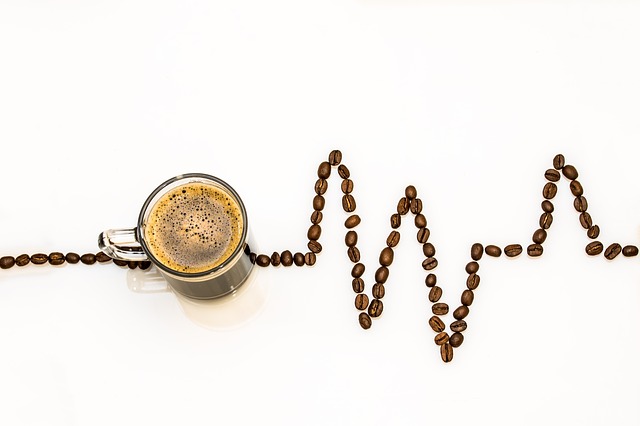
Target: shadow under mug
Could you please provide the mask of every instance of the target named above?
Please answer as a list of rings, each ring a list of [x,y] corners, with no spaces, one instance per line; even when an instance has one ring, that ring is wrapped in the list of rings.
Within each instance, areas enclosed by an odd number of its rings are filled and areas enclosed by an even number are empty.
[[[245,282],[255,264],[251,260],[250,236],[246,210],[240,198],[233,188],[220,179],[206,174],[193,173],[180,175],[168,180],[155,189],[146,200],[140,212],[136,228],[130,229],[110,229],[100,233],[98,243],[101,250],[112,258],[127,261],[151,261],[175,291],[185,296],[198,299],[212,299],[232,293]],[[190,184],[197,184],[214,187],[235,202],[240,212],[242,229],[238,241],[236,237],[236,245],[226,259],[220,259],[221,263],[209,269],[197,272],[184,272],[172,268],[158,258],[151,249],[146,231],[153,208],[167,194],[176,188]],[[202,210],[209,204],[197,207]]]

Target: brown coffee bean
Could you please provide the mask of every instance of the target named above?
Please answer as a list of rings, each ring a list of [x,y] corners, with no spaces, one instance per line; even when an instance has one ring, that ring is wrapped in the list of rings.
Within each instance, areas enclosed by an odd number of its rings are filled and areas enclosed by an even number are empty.
[[[80,259],[83,264],[90,265],[94,264],[96,262],[96,258],[95,254],[91,253],[86,253],[81,256],[81,259]],[[32,260],[33,262],[33,258],[32,256]]]
[[[344,179],[342,182],[341,187],[341,189],[344,194],[348,194],[352,193],[354,188],[354,184],[352,180],[348,179]]]
[[[96,252],[96,261],[100,263],[104,263],[108,262],[112,260],[106,253],[102,252],[98,252],[97,254]],[[51,259],[51,254],[50,257]]]
[[[445,315],[449,312],[449,308],[447,304],[445,303],[440,302],[433,305],[432,306],[432,311],[434,315]]]
[[[470,252],[471,258],[475,261],[480,260],[483,254],[483,248],[482,244],[478,243],[474,243],[471,247]]]
[[[469,309],[466,305],[462,305],[460,306],[454,310],[453,315],[456,320],[461,320],[465,318],[469,313]]]
[[[479,286],[480,280],[480,276],[476,274],[470,274],[467,279],[466,284],[467,288],[471,290],[475,290]]]
[[[421,214],[417,214],[414,219],[414,223],[417,228],[423,228],[427,226],[427,221],[425,216],[424,215],[420,213]]]
[[[264,254],[261,254],[256,257],[256,264],[261,267],[265,267],[270,265],[270,257]]]
[[[540,218],[539,223],[540,227],[543,229],[549,229],[553,221],[553,217],[551,213],[543,213]]]
[[[554,207],[553,203],[548,200],[544,200],[541,204],[541,207],[544,212],[551,213],[554,211]]]
[[[293,260],[295,265],[298,266],[303,266],[305,263],[305,259],[304,254],[303,254],[300,252],[296,252],[293,256]]]
[[[436,252],[435,246],[433,244],[429,243],[425,243],[424,245],[423,243],[423,253],[425,256],[426,257],[431,257],[435,256]]]
[[[423,206],[422,200],[418,198],[414,198],[416,199],[411,200],[410,207],[410,211],[414,214],[419,214],[422,212]]]
[[[315,241],[319,239],[321,235],[321,229],[320,225],[314,224],[310,226],[308,230],[307,237],[310,241]]]
[[[344,194],[342,198],[342,202],[343,210],[346,212],[353,212],[356,208],[356,203],[354,197],[350,194]]]
[[[313,212],[310,218],[312,224],[320,224],[322,221],[323,217],[323,213],[321,211],[317,211],[317,210]]]
[[[329,156],[328,161],[332,166],[336,166],[340,164],[342,160],[342,155],[341,151],[337,150],[334,150],[330,152]]]
[[[362,293],[364,290],[365,283],[363,282],[365,281],[360,278],[354,278],[352,281],[352,288],[355,293]]]
[[[622,252],[623,256],[628,257],[638,256],[639,251],[638,247],[637,247],[633,245],[628,245],[624,247],[623,246]]]
[[[113,259],[113,263],[118,266],[121,267],[129,266],[128,265],[128,261],[126,261],[118,259]],[[78,258],[79,260],[79,257]]]
[[[351,247],[348,247],[347,254],[350,260],[354,263],[356,263],[360,261],[360,253],[359,249],[355,246]]]
[[[603,252],[603,245],[600,241],[595,241],[588,244],[585,249],[586,253],[591,256],[597,255]]]
[[[433,330],[438,333],[444,331],[446,326],[445,325],[443,321],[437,316],[433,316],[428,320],[429,324],[432,329]]]
[[[128,261],[128,263],[127,264],[129,269],[135,269],[139,266],[139,262],[135,261]]]
[[[359,315],[359,323],[361,327],[366,330],[370,328],[372,323],[371,319],[367,313],[363,312],[362,311]]]
[[[617,243],[614,243],[609,246],[605,249],[604,255],[606,259],[611,260],[618,256],[621,253],[622,249],[621,245]]]
[[[48,262],[48,255],[41,253],[37,253],[31,256],[31,261],[33,264],[40,265]]]
[[[57,252],[53,252],[49,254],[49,264],[56,266],[61,265],[65,262],[65,258],[63,253]]]
[[[458,320],[451,323],[450,327],[453,332],[462,332],[466,330],[467,328],[467,323],[463,320]]]
[[[534,233],[532,237],[532,241],[537,244],[543,244],[547,237],[547,232],[543,229],[539,229],[534,232]]]
[[[444,362],[451,362],[453,358],[453,348],[450,343],[446,343],[440,346],[441,357]]]
[[[0,258],[0,268],[3,269],[8,269],[14,266],[15,264],[15,258],[12,256],[4,256]]]
[[[29,263],[30,263],[30,259],[29,255],[25,254],[22,254],[15,258],[15,264],[20,267],[25,266]]]
[[[410,185],[406,187],[405,191],[405,195],[407,199],[411,200],[417,197],[417,192],[416,188],[412,185]]]
[[[385,266],[381,266],[376,270],[375,277],[375,282],[380,283],[384,284],[388,280],[389,274],[389,269]]]
[[[280,254],[281,264],[285,267],[287,267],[292,266],[293,262],[293,256],[291,252],[292,251],[286,250]]]
[[[378,299],[375,299],[371,301],[371,302],[368,309],[368,314],[372,317],[379,317],[382,313],[383,309],[383,305],[382,301]]]
[[[356,263],[353,267],[351,272],[351,276],[354,278],[358,278],[362,276],[364,274],[365,270],[365,265],[361,263]]]
[[[580,223],[583,228],[588,230],[592,225],[592,219],[589,213],[587,212],[582,212],[579,217]]]
[[[316,254],[321,252],[322,250],[322,244],[317,241],[312,240],[308,242],[307,246],[311,252],[316,253]],[[278,265],[273,265],[276,266]]]
[[[493,257],[497,257],[501,256],[502,252],[501,248],[495,245],[489,245],[485,247],[485,253],[489,256]]]
[[[562,168],[562,172],[565,177],[570,180],[574,180],[578,178],[578,173],[575,167],[571,165],[566,165]]]
[[[542,245],[533,243],[527,247],[527,254],[531,257],[538,257],[542,255],[543,253],[543,249]]]
[[[316,261],[316,254],[312,252],[306,252],[304,256],[304,264],[308,266],[312,266],[315,265]]]
[[[574,180],[570,182],[570,189],[573,195],[576,197],[583,195],[583,188],[579,181],[575,180]]]
[[[383,284],[381,283],[375,283],[372,289],[372,296],[376,299],[380,299],[384,298],[385,292],[385,288]]]
[[[410,206],[410,202],[409,201],[406,197],[402,197],[398,202],[397,207],[397,213],[401,215],[405,215],[409,210]]]
[[[77,253],[69,252],[71,253],[67,253],[65,257],[66,262],[72,264],[76,264],[80,261],[80,257]]]
[[[281,263],[281,258],[279,253],[277,252],[273,252],[270,258],[270,262],[272,266],[276,267],[280,265]],[[311,241],[308,245],[308,246],[312,244],[312,242]],[[315,242],[315,244],[320,244],[316,242]]]
[[[386,241],[387,246],[392,248],[397,246],[400,240],[400,233],[394,230],[395,231],[391,231]]]
[[[149,261],[143,261],[139,262],[139,265],[138,265],[141,270],[145,270],[150,268],[151,264],[151,262]]]
[[[504,248],[505,255],[508,257],[515,257],[521,254],[523,250],[522,246],[518,244],[510,244]]]
[[[449,340],[449,336],[447,332],[443,331],[439,333],[434,337],[434,342],[439,346],[444,344],[448,342]]]
[[[319,165],[317,174],[320,179],[328,179],[331,173],[331,165],[327,162],[323,162]]]
[[[430,302],[435,303],[439,301],[442,295],[442,290],[439,286],[435,286],[431,288],[431,289],[428,297]]]
[[[434,269],[437,267],[438,263],[437,259],[435,257],[431,257],[426,259],[422,262],[422,265],[423,269],[429,271]]]
[[[326,179],[318,179],[315,184],[314,189],[316,194],[321,196],[321,195],[325,194],[328,188],[328,183]],[[316,209],[319,210],[321,209]]]
[[[559,181],[561,176],[559,171],[554,169],[548,169],[545,173],[545,177],[547,180],[551,182],[555,182]]]
[[[557,185],[551,182],[547,182],[543,188],[543,190],[542,194],[545,199],[551,199],[555,197],[557,193]]]
[[[587,231],[587,236],[592,239],[594,239],[598,237],[600,232],[600,229],[598,225],[592,225]]]
[[[465,270],[468,274],[472,274],[477,273],[479,269],[479,265],[478,262],[473,261],[466,264],[468,265],[465,266]]]
[[[394,230],[395,229],[399,228],[401,224],[401,215],[396,213],[392,215],[391,216],[390,220],[391,226]]]
[[[461,297],[461,301],[462,305],[466,306],[470,306],[473,302],[474,298],[474,294],[472,290],[467,289],[462,292]]]
[[[340,177],[344,179],[348,179],[350,176],[350,172],[348,168],[343,164],[342,164],[338,166],[338,173]]]
[[[345,243],[348,247],[352,247],[356,245],[358,240],[358,235],[355,231],[351,230],[346,233],[345,238]]]
[[[384,266],[388,266],[392,264],[394,259],[394,254],[393,249],[389,247],[385,247],[381,252],[379,257],[379,261],[380,265]]]
[[[250,262],[253,264],[255,264],[257,256],[257,254],[252,252],[249,254]]]
[[[427,276],[425,279],[425,283],[427,287],[432,287],[436,285],[437,281],[437,277],[435,274],[431,273],[427,275]]]
[[[457,332],[458,333],[453,333],[449,339],[449,344],[454,348],[460,347],[463,342],[464,338],[464,337],[461,333]]]
[[[325,205],[325,200],[323,196],[321,195],[315,195],[313,199],[313,206],[314,210],[320,211],[324,209]]]
[[[359,216],[356,214],[350,216],[345,220],[345,224],[344,224],[347,229],[351,229],[355,227],[360,224],[361,220]]]
[[[553,160],[553,164],[554,168],[558,170],[562,169],[565,165],[565,159],[563,155],[561,154],[559,154],[555,156]]]
[[[417,238],[418,242],[423,244],[427,242],[430,236],[430,230],[427,228],[422,228],[418,230],[417,234]]]
[[[579,196],[574,199],[574,207],[576,211],[580,212],[584,212],[587,210],[588,206],[587,199],[583,196]]]

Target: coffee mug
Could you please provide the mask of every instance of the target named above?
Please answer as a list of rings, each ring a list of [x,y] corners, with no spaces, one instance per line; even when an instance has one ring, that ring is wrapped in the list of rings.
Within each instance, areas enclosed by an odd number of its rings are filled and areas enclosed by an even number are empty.
[[[132,229],[112,229],[102,232],[99,237],[99,248],[112,258],[127,261],[149,261],[155,265],[173,289],[184,296],[199,299],[211,299],[230,294],[244,283],[252,270],[254,264],[251,260],[250,237],[246,210],[240,198],[233,188],[219,178],[205,174],[191,173],[177,176],[166,181],[152,192],[142,206],[136,227]]]

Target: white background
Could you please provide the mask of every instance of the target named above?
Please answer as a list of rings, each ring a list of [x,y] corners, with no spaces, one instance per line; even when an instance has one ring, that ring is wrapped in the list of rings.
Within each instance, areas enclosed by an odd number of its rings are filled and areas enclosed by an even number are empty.
[[[458,305],[471,243],[527,245],[538,223],[544,172],[559,151],[577,168],[603,243],[639,244],[640,183],[638,179],[640,6],[635,2],[375,1],[0,1],[0,255],[96,250],[97,234],[105,228],[133,226],[145,197],[162,181],[181,172],[217,174],[237,189],[248,208],[253,234],[262,251],[304,250],[317,167],[334,147],[341,149],[356,186],[354,192],[363,221],[359,233],[368,293],[396,204],[408,183],[417,186],[437,250],[439,282],[452,309]],[[249,320],[228,330],[209,330],[190,320],[172,293],[140,294],[128,289],[129,271],[106,265],[29,266],[0,272],[0,425],[228,424],[355,425],[491,424],[634,425],[640,424],[640,258],[588,258],[583,249],[589,241],[579,223],[565,179],[560,184],[552,226],[541,258],[484,259],[464,341],[451,364],[443,364],[427,323],[430,311],[415,228],[406,220],[386,291],[384,315],[366,332],[358,327],[345,248],[339,179],[331,178],[321,240],[324,250],[313,268],[259,270],[253,283],[269,296]]]

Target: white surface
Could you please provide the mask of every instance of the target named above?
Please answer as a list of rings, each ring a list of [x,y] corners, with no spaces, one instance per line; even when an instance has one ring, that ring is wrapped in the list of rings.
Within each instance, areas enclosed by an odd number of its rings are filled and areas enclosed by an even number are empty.
[[[132,227],[145,197],[160,182],[182,172],[199,171],[217,175],[236,187],[248,207],[254,235],[262,251],[304,249],[317,166],[333,148],[341,149],[354,181],[361,224],[359,246],[368,269],[365,276],[369,293],[379,252],[390,229],[388,219],[407,184],[417,185],[436,247],[444,302],[457,307],[472,242],[527,245],[538,223],[544,172],[559,151],[577,168],[603,243],[638,244],[640,188],[637,171],[640,109],[639,6],[632,2],[555,2],[323,1],[216,1],[3,1],[0,5],[0,169],[3,199],[0,205],[0,246],[2,255],[54,251],[95,251],[98,232],[108,227]],[[387,290],[384,314],[367,333],[358,327],[344,245],[339,180],[331,180],[321,240],[324,249],[315,268],[259,270],[255,283],[268,292],[267,300],[253,320],[227,331],[210,331],[188,319],[171,293],[138,294],[127,288],[127,271],[108,265],[16,268],[0,273],[0,425],[222,424],[358,424],[637,425],[640,421],[640,291],[638,258],[609,261],[584,255],[588,239],[578,223],[566,181],[562,181],[543,258],[482,259],[482,281],[468,319],[469,327],[452,363],[443,365],[426,321],[431,314],[414,228],[405,222]]]

